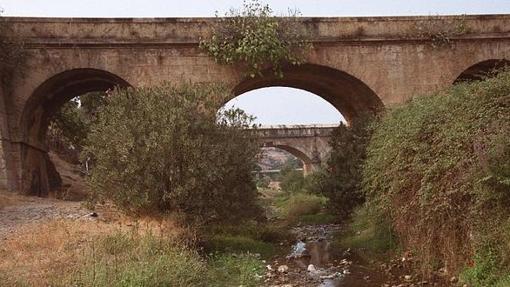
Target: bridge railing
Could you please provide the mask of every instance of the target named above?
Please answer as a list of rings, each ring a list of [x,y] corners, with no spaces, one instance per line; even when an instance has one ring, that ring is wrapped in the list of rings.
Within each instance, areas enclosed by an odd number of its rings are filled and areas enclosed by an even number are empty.
[[[278,138],[301,137],[328,137],[338,125],[334,124],[335,125],[279,125],[261,126],[254,129],[247,129],[247,131],[255,133],[258,137],[263,138]]]

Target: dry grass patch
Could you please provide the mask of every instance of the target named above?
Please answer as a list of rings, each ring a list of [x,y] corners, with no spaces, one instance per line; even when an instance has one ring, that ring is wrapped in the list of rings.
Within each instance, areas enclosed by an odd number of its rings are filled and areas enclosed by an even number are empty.
[[[173,223],[168,221],[141,220],[135,221],[124,220],[111,223],[82,219],[84,220],[55,220],[44,223],[25,225],[9,238],[3,241],[0,248],[0,281],[6,286],[48,286],[58,278],[64,277],[75,270],[79,269],[84,263],[91,250],[100,239],[112,234],[122,233],[137,234],[144,234],[149,233],[157,235],[164,235],[168,237],[176,236],[180,233]]]

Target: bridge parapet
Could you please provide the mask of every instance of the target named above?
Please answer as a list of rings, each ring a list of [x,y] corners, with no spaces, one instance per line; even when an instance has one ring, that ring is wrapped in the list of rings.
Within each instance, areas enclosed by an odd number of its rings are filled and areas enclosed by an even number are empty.
[[[257,128],[253,130],[259,138],[264,139],[289,138],[321,137],[329,137],[333,131],[339,125],[272,125],[270,126],[262,126]]]
[[[108,45],[134,45],[138,46],[157,45],[198,45],[199,39],[211,33],[212,28],[221,19],[215,18],[46,18],[24,17],[2,17],[0,21],[6,22],[13,27],[15,33],[24,38],[29,47],[35,45],[66,47]],[[508,37],[510,32],[509,27],[510,15],[466,15],[462,16],[409,16],[387,17],[301,17],[297,23],[314,32],[312,42],[317,43],[360,41],[374,42],[389,41],[403,41],[430,40],[417,36],[416,27],[427,26],[442,27],[452,22],[459,20],[469,29],[469,33],[454,36],[459,39],[468,38],[478,38],[482,39]]]

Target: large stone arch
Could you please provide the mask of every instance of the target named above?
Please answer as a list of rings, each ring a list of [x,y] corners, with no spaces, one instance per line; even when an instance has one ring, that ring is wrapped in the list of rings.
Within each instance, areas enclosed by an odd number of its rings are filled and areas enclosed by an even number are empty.
[[[288,66],[283,69],[284,76],[280,78],[276,76],[270,71],[263,72],[263,76],[252,78],[246,78],[236,85],[233,91],[234,97],[249,91],[266,87],[279,86],[295,88],[305,90],[317,95],[329,102],[342,114],[347,121],[351,121],[360,115],[367,112],[374,113],[384,108],[383,102],[368,85],[359,79],[345,72],[326,66],[309,63],[297,66]]]
[[[108,71],[90,68],[78,68],[64,71],[52,76],[39,85],[25,103],[19,124],[19,148],[21,165],[20,169],[19,186],[23,193],[32,195],[45,196],[54,188],[58,187],[59,178],[47,154],[46,139],[46,133],[50,119],[64,103],[77,96],[96,91],[105,91],[118,87],[130,87],[129,83],[120,77]]]
[[[467,81],[472,81],[481,80],[487,76],[491,73],[496,71],[506,66],[510,66],[510,60],[506,59],[489,59],[487,60],[481,61],[470,66],[464,69],[464,71],[455,79],[454,84]]]

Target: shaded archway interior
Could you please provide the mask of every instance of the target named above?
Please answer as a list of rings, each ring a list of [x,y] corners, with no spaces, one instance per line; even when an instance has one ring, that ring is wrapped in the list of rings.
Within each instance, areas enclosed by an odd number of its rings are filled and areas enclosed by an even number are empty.
[[[101,92],[113,89],[116,87],[130,87],[129,83],[114,74],[102,70],[88,69],[74,69],[63,72],[52,77],[47,80],[36,89],[28,101],[24,110],[21,123],[23,140],[33,144],[44,144],[47,128],[50,120],[63,104],[75,97],[91,92]]]
[[[510,60],[504,59],[490,59],[478,63],[471,66],[462,72],[456,79],[453,84],[458,84],[456,83],[464,82],[482,80],[487,77],[501,69],[505,67],[510,67]]]
[[[360,115],[368,112],[375,113],[383,108],[383,104],[379,97],[364,83],[360,80],[344,72],[329,67],[312,64],[305,64],[297,66],[288,66],[283,69],[284,76],[280,78],[274,75],[271,71],[267,71],[261,76],[253,78],[246,78],[234,88],[234,97],[249,91],[261,88],[276,86],[288,87],[300,89],[313,93],[323,98],[335,107],[345,118],[348,122]]]
[[[62,181],[47,153],[46,140],[46,135],[49,123],[52,118],[62,105],[73,98],[92,92],[102,92],[119,87],[126,87],[130,86],[124,79],[106,71],[86,68],[69,70],[58,74],[48,79],[36,89],[28,100],[21,119],[20,151],[21,163],[21,188],[24,193],[39,196],[47,196],[50,192],[60,188]]]

